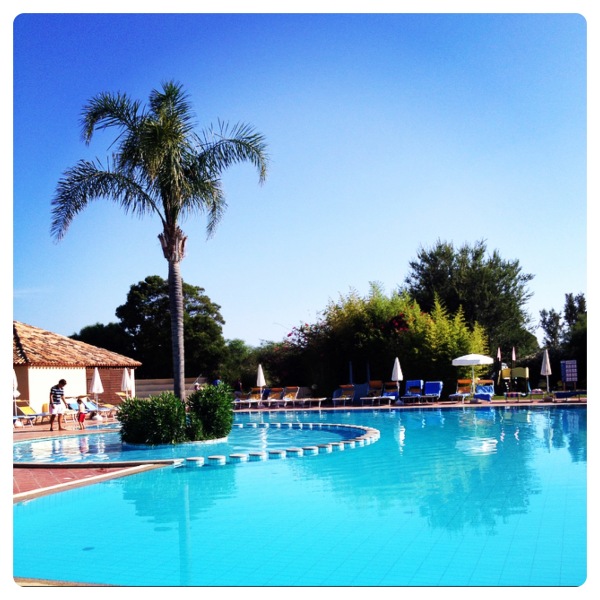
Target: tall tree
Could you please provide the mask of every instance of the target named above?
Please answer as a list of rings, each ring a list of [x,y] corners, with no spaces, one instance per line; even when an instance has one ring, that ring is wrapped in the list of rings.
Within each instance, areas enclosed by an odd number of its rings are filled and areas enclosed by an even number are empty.
[[[571,292],[565,295],[564,315],[563,316],[566,325],[569,329],[574,326],[582,315],[587,314],[587,307],[584,294],[581,293],[575,296]]]
[[[120,321],[120,325],[130,338],[132,347],[132,356],[143,363],[139,370],[140,376],[151,377],[173,377],[172,368],[168,360],[170,345],[171,318],[169,308],[169,293],[168,282],[159,276],[148,276],[142,281],[130,287],[125,304],[116,308],[116,315]],[[184,310],[185,375],[190,376],[204,375],[210,377],[218,371],[226,351],[222,330],[223,319],[220,313],[220,306],[212,302],[201,287],[190,285],[182,282]]]
[[[543,344],[549,348],[556,349],[559,348],[563,334],[563,326],[561,320],[561,315],[553,309],[548,310],[544,309],[540,311],[540,326],[544,333]]]
[[[131,338],[119,323],[110,323],[106,325],[99,323],[83,327],[79,333],[75,333],[71,335],[71,339],[77,340],[127,356],[134,357],[134,347]]]
[[[524,307],[532,295],[527,286],[534,276],[523,272],[518,260],[503,260],[497,251],[488,254],[485,241],[478,241],[472,246],[466,244],[456,249],[452,243],[439,241],[430,249],[420,248],[416,259],[409,262],[410,270],[402,288],[427,312],[432,311],[437,296],[442,305],[453,315],[462,307],[464,319],[471,326],[478,322],[487,331],[489,348],[494,348],[498,346],[508,349],[513,345],[521,348],[521,352],[528,352],[537,348],[535,337],[528,329],[531,318]]]
[[[118,133],[112,145],[117,149],[105,166],[99,161],[82,160],[65,172],[59,182],[53,199],[51,234],[57,241],[62,239],[74,217],[86,208],[90,201],[101,199],[111,200],[119,204],[126,212],[143,216],[149,213],[158,215],[163,226],[159,238],[164,256],[168,263],[169,300],[173,370],[175,395],[185,398],[184,373],[184,317],[182,283],[180,264],[185,255],[186,236],[179,226],[179,220],[201,213],[207,214],[207,238],[212,235],[226,208],[221,175],[232,164],[249,161],[258,170],[260,183],[266,179],[268,161],[265,138],[244,123],[230,127],[220,121],[217,127],[195,133],[191,106],[182,86],[171,81],[163,84],[162,90],[152,90],[147,107],[123,93],[101,93],[90,100],[82,112],[82,132],[84,141],[89,144],[95,131],[116,128]]]

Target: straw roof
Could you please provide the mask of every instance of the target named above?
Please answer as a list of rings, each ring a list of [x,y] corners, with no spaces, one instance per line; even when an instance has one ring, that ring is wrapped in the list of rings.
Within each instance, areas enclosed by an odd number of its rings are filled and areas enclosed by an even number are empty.
[[[122,367],[133,368],[141,366],[140,362],[119,354],[82,342],[22,323],[13,320],[13,365],[25,365],[35,367]]]

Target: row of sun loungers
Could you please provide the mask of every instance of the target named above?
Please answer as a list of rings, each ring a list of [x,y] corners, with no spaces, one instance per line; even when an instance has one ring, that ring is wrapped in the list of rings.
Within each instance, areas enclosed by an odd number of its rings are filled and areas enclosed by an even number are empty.
[[[315,407],[320,408],[322,403],[327,398],[297,397],[300,389],[298,386],[291,386],[284,388],[271,388],[265,391],[260,388],[252,388],[249,394],[243,395],[234,400],[234,409],[269,408],[303,408]]]
[[[13,416],[13,424],[18,420],[25,426],[32,426],[37,423],[43,423],[46,418],[50,420],[51,412],[38,412],[33,409],[26,400],[16,400],[16,408],[17,414]],[[118,409],[112,405],[99,405],[85,397],[82,397],[88,414],[97,414],[108,417],[113,416]],[[68,407],[64,414],[65,421],[77,422],[78,405],[77,402],[69,402]]]
[[[361,404],[361,406],[370,405],[406,404],[413,403],[434,402],[440,399],[443,386],[441,381],[406,380],[404,394],[400,394],[400,386],[398,382],[385,382],[377,380],[372,380],[367,385],[363,384],[356,385],[350,384],[340,386],[333,395],[332,400],[334,406],[340,405],[344,406]]]

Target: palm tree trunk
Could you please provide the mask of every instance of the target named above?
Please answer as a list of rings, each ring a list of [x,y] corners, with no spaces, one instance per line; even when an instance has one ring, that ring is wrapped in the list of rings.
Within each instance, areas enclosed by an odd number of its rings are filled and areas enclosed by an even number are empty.
[[[172,354],[174,382],[174,394],[183,401],[185,400],[185,379],[184,336],[184,313],[182,283],[179,262],[169,261],[169,273],[168,277],[171,320]]]
[[[165,228],[162,234],[158,236],[161,242],[163,253],[169,264],[168,275],[170,309],[171,317],[172,359],[173,363],[174,391],[175,395],[185,402],[185,366],[184,343],[184,310],[182,280],[180,270],[180,261],[185,257],[185,243],[187,238],[179,227],[175,225],[170,232]]]

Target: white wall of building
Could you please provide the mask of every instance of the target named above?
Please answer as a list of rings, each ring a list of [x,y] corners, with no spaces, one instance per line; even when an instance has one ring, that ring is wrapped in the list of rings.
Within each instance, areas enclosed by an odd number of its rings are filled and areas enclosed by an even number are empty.
[[[27,399],[31,407],[38,412],[47,411],[50,389],[61,379],[65,379],[67,383],[64,389],[66,397],[82,395],[87,394],[86,385],[86,369],[82,367],[71,368],[67,367],[53,368],[29,367],[19,373],[16,368],[19,383],[20,399]],[[21,388],[23,378],[20,373],[25,375],[26,379],[26,384]]]

